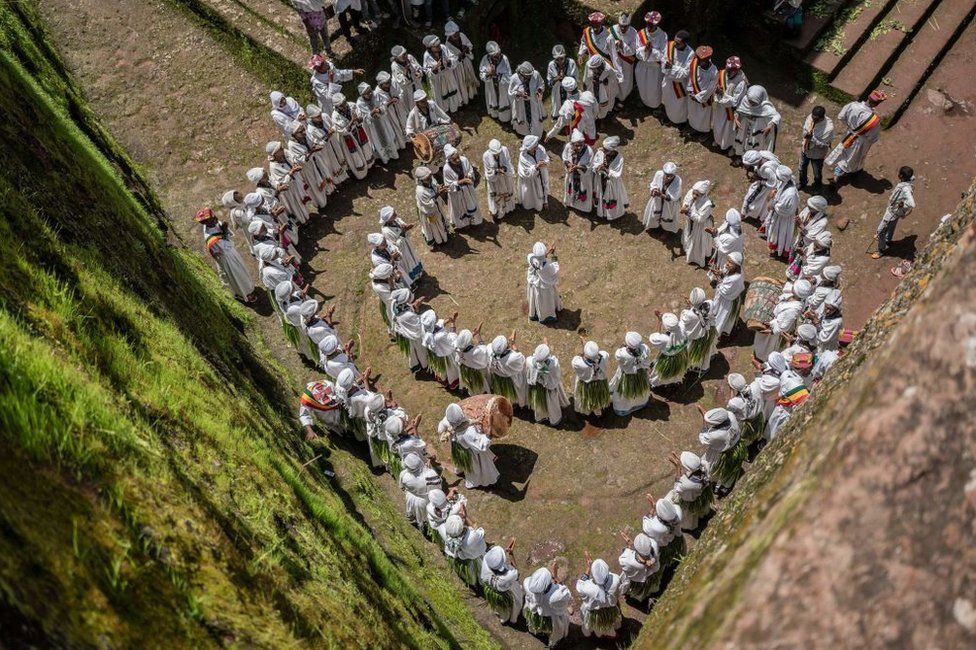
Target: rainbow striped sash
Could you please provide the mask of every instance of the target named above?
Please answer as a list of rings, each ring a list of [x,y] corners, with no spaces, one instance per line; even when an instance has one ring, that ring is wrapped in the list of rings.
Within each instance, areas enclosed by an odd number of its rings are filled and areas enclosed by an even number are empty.
[[[607,64],[612,66],[613,64],[609,54],[600,49],[593,38],[592,33],[592,27],[586,27],[583,31],[583,41],[590,55],[600,55],[605,60]]]
[[[789,407],[795,407],[803,403],[809,397],[809,392],[805,385],[801,384],[800,385],[791,390],[776,401],[778,405]]]
[[[879,116],[873,112],[862,124],[847,135],[843,142],[843,146],[845,149],[851,147],[857,139],[858,137],[862,136],[880,124],[881,120]]]
[[[626,55],[618,51],[617,55],[619,59],[633,66],[636,61],[636,56],[630,55]],[[611,33],[617,41],[623,41],[622,37],[617,30],[617,26],[613,26],[611,29]]]
[[[310,386],[307,386],[300,398],[300,404],[314,410],[325,412],[336,410],[339,408],[339,404],[331,399],[331,390],[329,386],[325,387],[323,393],[327,400],[326,402],[319,401],[314,395]]]
[[[669,40],[666,47],[666,56],[668,61],[674,64],[676,47],[675,41]],[[672,83],[673,89],[677,98],[683,98],[687,95],[683,84],[679,81],[673,81]]]
[[[718,88],[723,95],[726,94],[727,86],[727,73],[726,69],[721,69],[718,74]],[[734,112],[732,108],[728,106],[725,107],[726,119],[730,122],[734,120]]]
[[[222,235],[216,233],[207,237],[206,243],[206,247],[211,256],[215,256],[215,250],[214,250],[218,243],[224,239]]]

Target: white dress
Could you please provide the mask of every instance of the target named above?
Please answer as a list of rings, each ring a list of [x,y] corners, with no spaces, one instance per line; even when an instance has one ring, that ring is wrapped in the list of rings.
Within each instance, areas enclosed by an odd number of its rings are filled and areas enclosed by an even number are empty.
[[[643,342],[636,353],[625,347],[618,348],[615,353],[615,359],[617,363],[617,369],[610,383],[613,410],[618,415],[627,415],[643,408],[647,403],[650,393],[648,371],[650,366],[649,349]],[[631,395],[624,395],[621,390],[621,383],[624,379],[624,375],[643,375],[639,382],[644,388],[635,394]]]
[[[697,64],[696,58],[690,68],[687,85],[688,99],[688,123],[696,131],[700,133],[710,133],[712,128],[712,99],[717,85],[718,73],[716,66],[712,64],[706,70]]]
[[[621,78],[617,96],[619,101],[626,101],[633,89],[635,80],[635,68],[637,61],[636,55],[639,44],[637,30],[630,26],[622,27],[618,24],[610,27],[611,38],[617,49],[617,58],[621,74]]]
[[[498,63],[493,66],[490,57],[486,54],[482,59],[480,65],[480,77],[484,84],[485,98],[489,115],[504,124],[511,121],[511,100],[509,94],[510,79],[512,75],[511,67],[507,56],[503,55]]]
[[[375,160],[375,154],[367,132],[363,126],[353,104],[347,102],[345,107],[335,107],[332,116],[332,124],[340,140],[349,172],[357,179],[364,179]]]
[[[494,154],[490,151],[485,151],[482,161],[487,195],[489,212],[493,218],[500,218],[513,211],[516,205],[515,182],[515,172],[508,148],[503,146],[498,155]]]
[[[517,134],[524,136],[531,134],[541,138],[544,132],[542,124],[545,117],[545,112],[542,100],[542,96],[545,87],[543,78],[538,71],[533,71],[526,84],[519,74],[515,73],[510,76],[508,92],[512,108],[512,125]]]
[[[874,119],[876,115],[875,111],[864,102],[851,102],[843,107],[838,115],[838,121],[847,127],[847,133],[840,143],[827,157],[825,164],[835,168],[835,173],[846,174],[854,173],[863,169],[864,162],[871,147],[879,140],[881,133],[881,121]]]
[[[745,289],[744,281],[741,273],[734,273],[721,279],[717,285],[712,303],[712,320],[719,334],[723,335],[731,332],[737,319],[737,309],[740,305],[740,299]]]
[[[593,153],[592,148],[584,144],[579,151],[575,150],[573,143],[569,142],[565,145],[562,154],[562,159],[567,170],[564,179],[564,203],[567,208],[588,214],[593,208],[593,182],[592,163]],[[570,172],[568,170],[571,165],[581,167],[581,170]]]
[[[635,70],[635,80],[641,99],[645,106],[655,109],[661,105],[662,99],[662,86],[663,76],[661,62],[665,55],[668,37],[664,30],[657,28],[650,34],[646,28],[638,31],[638,48],[636,53],[638,60]]]
[[[559,263],[555,261],[541,260],[530,254],[528,258],[527,283],[527,298],[529,306],[529,319],[545,323],[556,320],[558,310],[563,308],[558,290]]]
[[[440,52],[440,57],[436,58],[430,51],[424,52],[423,63],[431,90],[433,100],[446,112],[450,114],[458,110],[462,99],[458,82],[458,77],[455,67],[459,65],[457,59],[443,46]]]
[[[688,112],[687,95],[685,85],[688,78],[690,64],[695,55],[694,48],[687,45],[683,51],[676,48],[673,40],[666,43],[665,52],[661,62],[662,78],[662,98],[668,120],[674,124],[681,124],[687,121]],[[670,62],[670,69],[665,65]]]
[[[549,190],[549,177],[548,166],[536,167],[539,162],[548,161],[548,154],[540,143],[534,155],[526,151],[520,151],[518,167],[518,186],[519,204],[525,209],[535,211],[543,210],[547,205]]]
[[[619,68],[612,67],[604,61],[604,65],[596,71],[588,65],[585,68],[583,84],[585,90],[589,90],[597,98],[596,109],[596,119],[603,119],[613,110],[618,99],[620,89],[620,85],[623,75]]]
[[[451,226],[456,230],[472,225],[479,225],[482,221],[474,183],[460,186],[459,181],[465,179],[473,180],[473,168],[466,157],[462,156],[456,166],[450,161],[445,162],[443,169],[444,184],[448,189],[448,215]]]
[[[387,114],[384,106],[374,93],[369,101],[362,97],[357,100],[356,105],[357,112],[369,135],[369,139],[373,146],[376,156],[384,163],[399,157],[399,142],[397,138],[397,131],[394,125],[397,116]],[[374,115],[372,110],[380,111]]]
[[[611,221],[623,216],[629,204],[629,198],[623,182],[623,168],[624,162],[623,155],[618,152],[608,152],[601,148],[594,153],[592,164],[595,190],[594,195],[594,202],[596,215]]]
[[[572,58],[566,57],[562,67],[558,66],[555,60],[551,60],[547,65],[546,80],[548,86],[551,94],[550,99],[550,117],[556,120],[565,101],[569,98],[566,92],[561,85],[562,79],[567,78],[571,78],[576,79],[578,74],[577,64]]]
[[[693,199],[692,190],[688,190],[684,199],[683,206],[688,208],[688,215],[683,215],[682,234],[682,242],[686,255],[686,262],[703,267],[711,256],[713,249],[713,236],[704,230],[714,225],[712,213],[714,206],[710,199],[707,195],[698,196],[697,200]]]
[[[417,183],[415,196],[422,233],[426,242],[430,246],[447,242],[448,238],[448,233],[446,217],[447,208],[444,201],[436,190],[440,186],[436,181],[432,181],[432,187]]]
[[[663,170],[658,170],[655,174],[648,189],[653,190],[657,189],[661,192],[661,196],[651,196],[645,208],[642,220],[645,230],[661,228],[667,232],[675,233],[679,230],[682,181],[680,177],[676,174],[669,184],[665,187]]]
[[[745,94],[749,84],[745,74],[740,69],[732,77],[727,76],[727,69],[719,71],[712,110],[712,132],[715,143],[721,151],[726,151],[733,147],[735,137],[735,112]]]
[[[534,418],[537,423],[548,419],[549,424],[555,426],[561,421],[563,408],[568,407],[570,402],[561,381],[561,369],[558,360],[555,356],[550,356],[541,362],[536,360],[534,356],[530,356],[526,362],[526,375],[530,396],[530,405],[533,409]],[[532,399],[533,391],[544,391],[544,399]]]
[[[472,459],[472,469],[464,474],[465,487],[470,488],[489,486],[495,484],[500,476],[494,462],[494,454],[490,451],[491,439],[483,433],[477,425],[470,425],[461,432],[455,434],[456,443],[470,452]]]
[[[204,241],[217,266],[218,276],[223,284],[236,296],[242,299],[246,299],[254,292],[255,286],[254,282],[244,265],[243,260],[222,228],[218,225],[212,226],[203,226]]]

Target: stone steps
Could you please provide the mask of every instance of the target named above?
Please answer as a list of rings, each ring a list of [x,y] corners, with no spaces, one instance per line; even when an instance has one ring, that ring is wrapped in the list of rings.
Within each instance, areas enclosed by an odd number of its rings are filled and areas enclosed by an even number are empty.
[[[837,15],[834,23],[821,37],[815,48],[803,61],[822,73],[832,80],[843,67],[869,38],[872,32],[888,11],[898,0],[859,0],[849,5]]]
[[[853,97],[863,97],[880,83],[898,57],[911,41],[912,36],[919,32],[928,17],[942,4],[950,0],[898,0],[885,14],[875,27],[872,34],[836,75],[831,84],[835,88]]]
[[[976,55],[976,4],[971,0],[943,0],[913,37],[892,66],[885,74],[885,88],[890,97],[879,113],[889,126],[895,123],[940,64],[947,53],[957,47],[968,48],[969,54]]]
[[[309,49],[302,26],[295,11],[286,14],[283,7],[279,8],[278,3],[261,3],[244,0],[195,0],[200,4],[205,6],[255,41],[290,60],[303,65],[309,56]],[[300,31],[300,37],[290,31],[288,25],[294,21]]]

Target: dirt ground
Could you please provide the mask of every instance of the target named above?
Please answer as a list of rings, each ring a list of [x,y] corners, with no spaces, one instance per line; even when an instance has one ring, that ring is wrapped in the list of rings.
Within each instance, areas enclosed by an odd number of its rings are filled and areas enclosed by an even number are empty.
[[[616,119],[600,126],[601,134],[621,135],[631,205],[627,215],[613,224],[567,212],[559,202],[563,174],[554,172],[549,211],[537,215],[518,210],[498,224],[487,223],[458,235],[444,248],[428,252],[417,235],[415,242],[428,273],[418,290],[441,316],[459,311],[461,325],[472,328],[483,320],[485,339],[517,329],[519,347],[527,353],[546,338],[568,373],[570,358],[580,350],[579,331],[612,353],[630,328],[649,335],[657,323],[652,310],[680,310],[693,286],[708,287],[704,273],[675,258],[667,241],[642,232],[638,219],[646,201],[649,178],[666,160],[676,160],[687,187],[701,178],[711,178],[717,217],[740,204],[746,188],[745,175],[722,155],[693,140],[633,103]],[[199,56],[221,47],[165,1],[42,0],[41,4],[65,55],[101,117],[151,177],[178,230],[193,247],[201,243],[190,219],[197,206],[216,203],[227,187],[244,188],[244,170],[263,161],[263,143],[275,135],[266,100],[268,87],[221,56]],[[495,542],[517,537],[516,560],[525,572],[557,557],[573,577],[580,572],[584,550],[615,563],[622,546],[618,532],[634,533],[648,507],[644,494],[662,495],[671,485],[673,471],[664,459],[670,452],[698,448],[698,404],[706,408],[725,403],[725,375],[732,370],[750,374],[750,335],[724,342],[706,377],[654,395],[651,406],[629,418],[604,417],[587,426],[573,415],[558,428],[536,425],[519,412],[511,434],[495,448],[503,478],[492,491],[467,491],[471,516]],[[409,150],[395,164],[374,169],[365,183],[348,182],[331,200],[325,215],[303,227],[301,248],[307,273],[320,297],[336,304],[340,332],[357,340],[364,365],[371,365],[382,388],[392,388],[410,414],[423,414],[425,437],[445,460],[450,455],[433,430],[446,405],[456,398],[431,380],[411,378],[404,360],[388,341],[365,277],[369,267],[366,234],[378,229],[377,210],[388,203],[409,220],[415,220]],[[895,170],[912,151],[899,125],[872,151],[868,175],[831,198],[835,214],[851,217],[851,227],[835,236],[834,257],[844,265],[845,323],[857,329],[895,284],[890,261],[873,262],[865,255]],[[932,158],[917,165],[919,210],[899,233],[899,253],[906,256],[923,243],[941,215],[955,206],[965,175]],[[558,246],[564,310],[553,327],[529,322],[525,315],[525,256],[537,240]],[[824,103],[833,115],[839,107],[796,93],[795,84],[774,67],[746,59],[746,73],[770,87],[784,115],[779,153],[790,165],[803,118],[814,103]],[[484,115],[482,96],[455,117],[464,130],[463,149],[478,165],[489,138],[498,137],[515,153],[518,138]],[[271,311],[265,303],[257,310],[268,345],[298,382],[315,375],[284,342]],[[753,226],[747,226],[746,276],[783,275],[783,264],[769,261]],[[525,647],[532,639],[481,616],[506,645]],[[625,612],[631,631],[644,614],[628,607]],[[564,140],[549,143],[555,171]],[[393,499],[401,498],[392,480],[381,481]],[[350,475],[338,460],[340,477]]]

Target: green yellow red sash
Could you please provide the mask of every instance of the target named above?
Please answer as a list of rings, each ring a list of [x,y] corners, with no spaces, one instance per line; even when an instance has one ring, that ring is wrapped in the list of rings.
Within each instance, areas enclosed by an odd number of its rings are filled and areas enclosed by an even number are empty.
[[[599,54],[604,59],[608,65],[613,65],[610,55],[599,48],[592,36],[592,27],[586,27],[583,31],[583,40],[589,53],[591,56]]]
[[[207,237],[206,246],[209,253],[213,256],[215,255],[214,249],[216,246],[223,238],[220,234],[213,234]]]
[[[784,406],[793,407],[800,405],[808,398],[809,392],[805,385],[801,384],[777,400],[777,404]]]
[[[312,409],[325,412],[335,410],[339,408],[339,403],[330,401],[326,403],[322,403],[315,398],[310,388],[307,386],[300,398],[300,402],[302,405]]]
[[[666,56],[668,61],[673,65],[675,62],[675,52],[676,48],[675,41],[669,40],[666,47]],[[686,94],[684,86],[680,81],[673,81],[672,83],[675,94],[677,98],[684,98]]]
[[[853,131],[843,140],[843,148],[850,148],[858,138],[879,125],[881,121],[879,116],[875,113],[872,112],[871,116],[863,123]]]
[[[636,56],[630,55],[626,55],[618,51],[617,55],[619,59],[626,62],[631,65],[634,65],[636,61]],[[623,42],[623,39],[617,30],[617,26],[612,26],[611,31],[616,40]]]
[[[718,74],[718,88],[724,96],[727,90],[727,73],[726,69],[721,69]],[[734,112],[732,108],[728,106],[725,107],[726,119],[730,122],[734,120]]]

